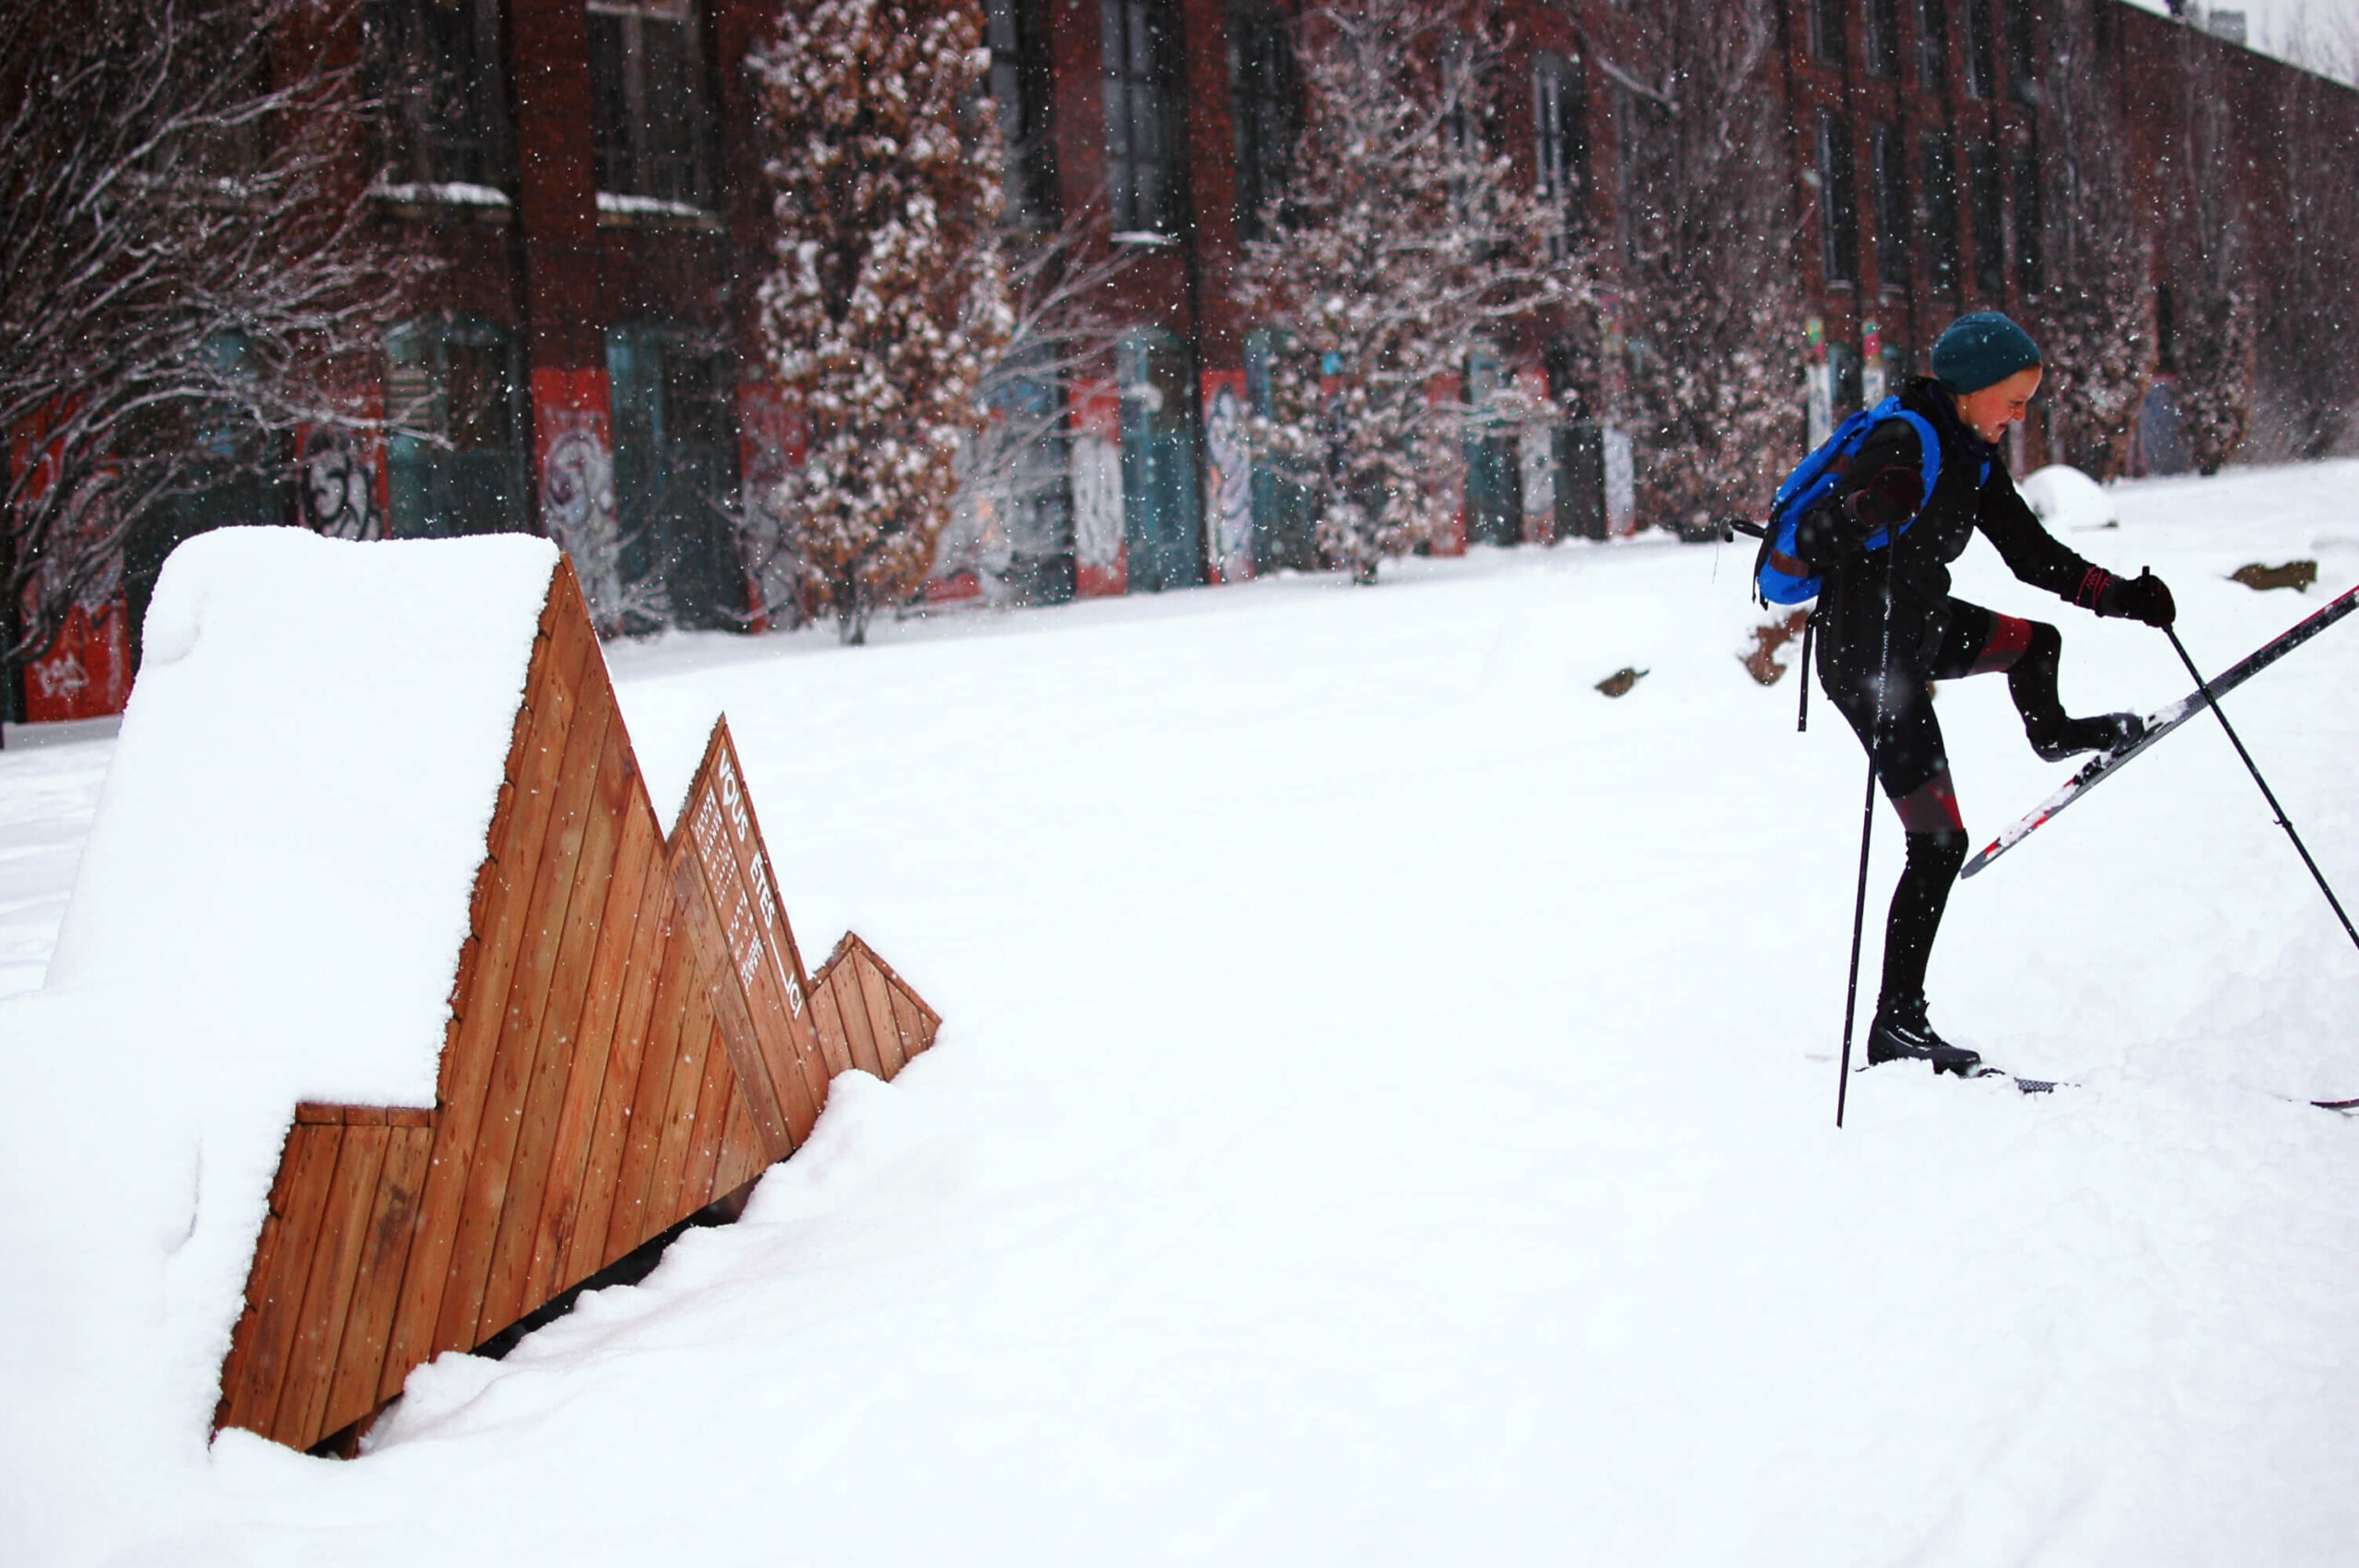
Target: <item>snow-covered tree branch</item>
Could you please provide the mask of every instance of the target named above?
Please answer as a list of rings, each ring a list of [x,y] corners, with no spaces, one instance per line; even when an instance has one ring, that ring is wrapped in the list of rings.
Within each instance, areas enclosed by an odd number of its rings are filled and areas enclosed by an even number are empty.
[[[11,440],[0,533],[0,673],[43,649],[76,603],[96,608],[115,593],[125,532],[147,508],[248,467],[278,468],[284,435],[297,426],[370,427],[356,396],[356,360],[377,351],[418,264],[368,235],[353,158],[364,106],[355,73],[324,46],[350,24],[346,8],[316,0],[92,0],[74,7],[11,6],[0,18],[0,427]]]
[[[1623,100],[1619,129],[1624,146],[1626,246],[1617,312],[1626,341],[1627,414],[1638,452],[1642,516],[1700,537],[1719,516],[1758,513],[1785,467],[1800,453],[1802,432],[1797,384],[1802,298],[1796,257],[1796,222],[1780,109],[1766,75],[1778,37],[1776,14],[1766,0],[1634,0],[1635,33],[1653,45],[1657,93]]]
[[[1326,561],[1372,583],[1380,562],[1435,537],[1457,507],[1467,404],[1442,390],[1486,339],[1503,337],[1543,310],[1570,309],[1591,298],[1590,252],[1567,242],[1565,208],[1520,182],[1491,137],[1504,43],[1483,7],[1452,0],[1334,0],[1302,15],[1296,49],[1306,103],[1289,180],[1271,199],[1237,277],[1238,298],[1277,329],[1270,363],[1271,409],[1252,425],[1258,457],[1291,469],[1318,496],[1318,544]]]
[[[2128,173],[2129,140],[2120,98],[2120,62],[2099,58],[2097,10],[2113,0],[2062,0],[2049,14],[2052,68],[2042,101],[2041,143],[2048,188],[2046,233],[2048,282],[2039,310],[2051,455],[2107,479],[2124,471],[2141,398],[2154,369],[2152,243]]]
[[[952,509],[960,444],[985,427],[982,383],[1014,326],[998,232],[1003,148],[992,117],[970,111],[988,67],[980,6],[969,0],[820,0],[786,6],[772,42],[754,60],[769,151],[777,265],[760,286],[762,342],[773,373],[807,432],[806,458],[776,485],[776,518],[809,591],[833,613],[847,641],[861,642],[873,612],[902,603],[922,586]]]

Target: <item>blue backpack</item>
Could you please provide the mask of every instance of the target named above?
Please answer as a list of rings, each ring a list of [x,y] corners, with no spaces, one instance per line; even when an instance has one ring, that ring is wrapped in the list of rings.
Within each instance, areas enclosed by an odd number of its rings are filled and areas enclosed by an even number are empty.
[[[1808,602],[1820,594],[1824,581],[1799,557],[1795,532],[1802,518],[1828,496],[1847,474],[1851,461],[1877,424],[1895,418],[1905,420],[1916,430],[1922,449],[1923,492],[1919,509],[1930,501],[1940,474],[1941,444],[1928,419],[1903,407],[1897,397],[1888,397],[1872,408],[1850,415],[1790,474],[1776,492],[1756,564],[1755,586],[1764,603],[1790,605]],[[1879,531],[1864,543],[1870,553],[1884,548],[1910,524],[1905,521],[1896,530]]]

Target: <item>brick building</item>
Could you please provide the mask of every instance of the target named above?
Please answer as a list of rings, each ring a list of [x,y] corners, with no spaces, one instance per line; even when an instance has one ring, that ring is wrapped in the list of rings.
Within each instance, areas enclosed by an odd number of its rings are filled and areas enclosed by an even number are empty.
[[[131,626],[170,544],[196,529],[274,515],[350,534],[409,537],[558,526],[609,509],[628,537],[620,588],[676,625],[741,625],[749,591],[718,498],[795,456],[795,434],[763,380],[752,331],[754,286],[767,264],[766,193],[745,59],[769,31],[776,0],[366,0],[363,42],[387,108],[364,163],[378,221],[448,263],[385,346],[378,400],[448,444],[395,438],[370,449],[299,440],[288,483],[231,485],[146,521],[127,554]],[[1228,290],[1244,226],[1282,170],[1297,110],[1285,0],[986,0],[992,92],[1010,143],[1010,223],[1040,231],[1104,197],[1101,242],[1137,253],[1119,289],[1131,332],[1102,374],[1040,393],[1063,402],[1067,437],[1050,456],[1066,474],[1044,502],[953,530],[934,591],[1038,601],[1229,580],[1280,564],[1311,565],[1305,520],[1242,465],[1237,418],[1253,395],[1257,337]],[[2048,0],[1781,0],[1781,44],[1763,87],[1790,108],[1789,174],[1803,195],[1806,320],[1794,322],[1795,441],[1905,374],[1954,313],[1990,305],[2038,318],[2043,233],[2036,104]],[[1613,0],[1501,0],[1517,41],[1499,103],[1519,173],[1612,227],[1627,100],[1613,61],[1642,58],[1645,41]],[[2135,167],[2158,170],[2180,155],[2190,59],[2246,127],[2262,127],[2300,72],[2115,0],[2099,0],[2102,66],[2132,129]],[[1626,526],[1626,439],[1586,427],[1471,451],[1462,536],[1504,542]],[[2235,151],[2234,179],[2261,228],[2297,175],[2283,141],[2252,129]],[[1470,360],[1462,396],[1517,379],[1546,386],[1551,345],[1527,340]],[[2341,146],[2359,146],[2359,94],[2335,89],[2328,103]],[[2169,251],[2156,247],[2158,333],[2169,365]],[[43,706],[29,679],[29,717],[69,717],[75,704]],[[70,639],[52,660],[106,655]]]

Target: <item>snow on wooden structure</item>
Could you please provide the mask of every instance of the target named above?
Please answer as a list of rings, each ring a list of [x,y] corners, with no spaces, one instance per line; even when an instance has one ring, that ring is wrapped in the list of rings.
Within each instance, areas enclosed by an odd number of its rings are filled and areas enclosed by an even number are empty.
[[[856,1067],[887,1079],[933,1041],[940,1019],[866,944],[849,933],[816,977],[804,972],[725,721],[717,723],[674,830],[666,837],[645,790],[575,577],[562,561],[551,579],[467,919],[431,1108],[306,1103],[298,1106],[278,1165],[222,1379],[216,1421],[305,1449],[368,1417],[400,1391],[408,1371],[445,1350],[470,1350],[784,1158],[811,1133],[834,1076]]]

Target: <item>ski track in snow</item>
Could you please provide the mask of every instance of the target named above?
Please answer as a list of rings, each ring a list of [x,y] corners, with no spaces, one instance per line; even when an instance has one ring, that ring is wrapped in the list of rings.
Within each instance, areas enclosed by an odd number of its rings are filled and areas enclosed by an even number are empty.
[[[813,1143],[764,1179],[743,1223],[687,1236],[642,1286],[601,1292],[499,1363],[453,1354],[420,1370],[359,1462],[312,1461],[234,1431],[208,1448],[186,1391],[52,1426],[76,1393],[0,1356],[0,1558],[36,1562],[1382,1563],[2337,1564],[2359,1544],[2359,1125],[2296,1102],[2359,1094],[2359,961],[2209,718],[1955,895],[1931,978],[1935,1023],[2014,1071],[2077,1081],[2046,1098],[1887,1067],[1852,1080],[1848,1128],[1830,1127],[1862,759],[1823,700],[1796,737],[1792,679],[1763,691],[1743,675],[1751,543],[1717,550],[1648,541],[1405,565],[1372,592],[1326,579],[876,628],[877,644],[686,637],[611,654],[658,809],[674,809],[714,712],[727,710],[804,950],[857,928],[945,1014],[942,1042],[892,1085],[841,1079]],[[2359,577],[2358,462],[2117,486],[2122,527],[2064,537],[2099,565],[2168,577],[2197,661],[2221,669]],[[2340,626],[2234,695],[2229,713],[2345,902],[2358,893],[2359,626]],[[0,753],[0,991],[38,984],[111,743]],[[1961,595],[2061,626],[2068,708],[2153,709],[2188,685],[2165,640],[2017,586],[1979,542],[1956,573]],[[1945,685],[1940,708],[1978,843],[2066,775],[2025,747],[2000,679]],[[0,1224],[0,1337],[55,1330],[60,1305],[12,1271]],[[2252,593],[2224,574],[2301,556],[2321,562],[2312,593]],[[1898,871],[1898,833],[1880,807],[1872,910]],[[106,1226],[63,1185],[46,1223]],[[1618,702],[1590,688],[1625,664],[1649,673]]]

